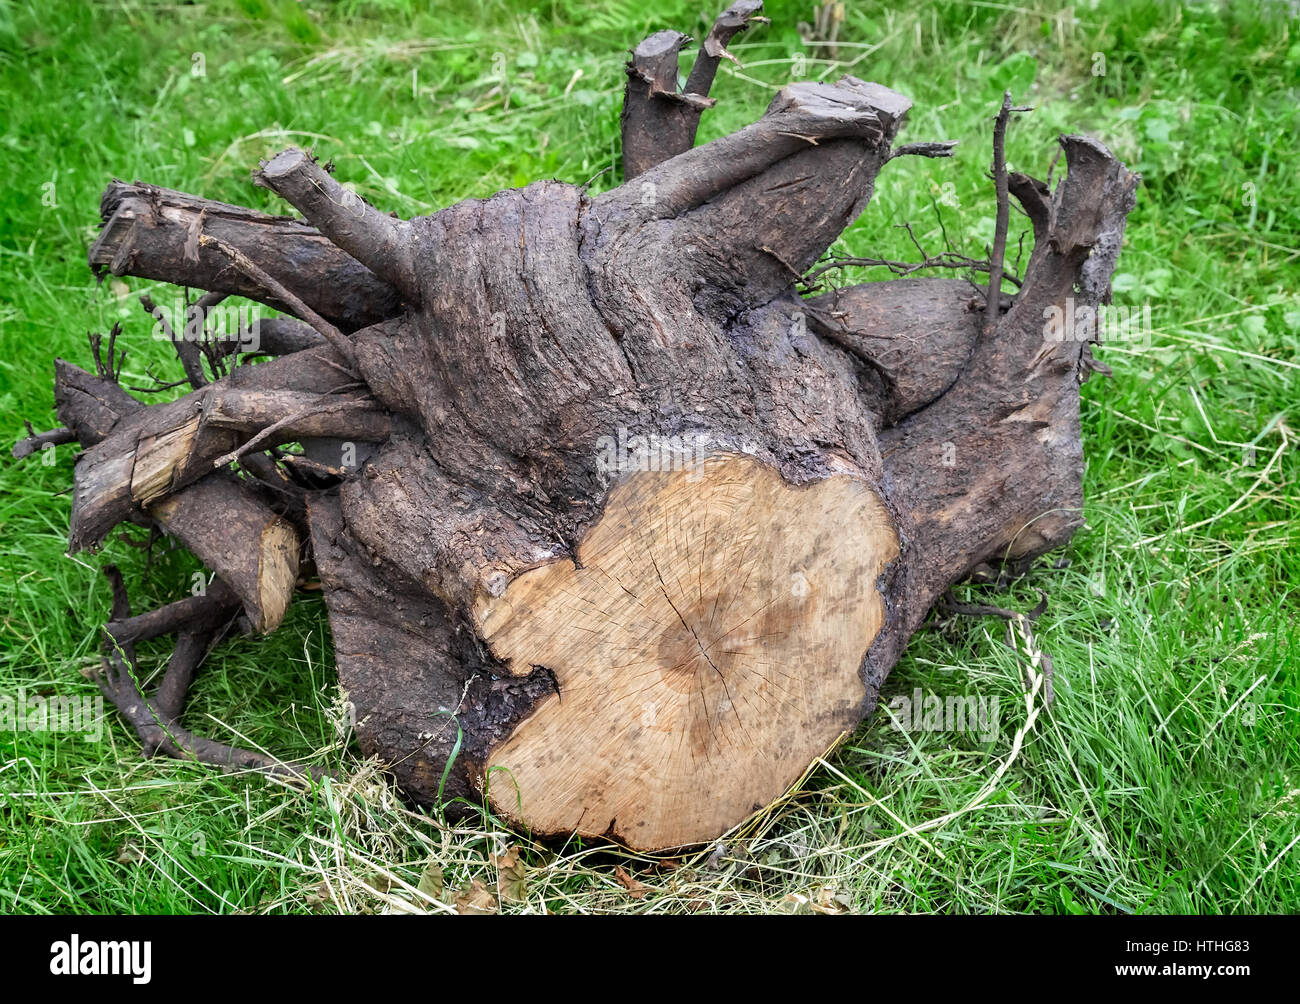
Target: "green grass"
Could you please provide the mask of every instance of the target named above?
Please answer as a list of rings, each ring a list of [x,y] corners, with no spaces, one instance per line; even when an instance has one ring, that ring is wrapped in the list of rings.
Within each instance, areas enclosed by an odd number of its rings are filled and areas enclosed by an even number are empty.
[[[1004,594],[963,586],[960,595],[1026,611],[1048,594],[1032,643],[1054,663],[1055,703],[1027,699],[1003,621],[960,619],[919,634],[890,678],[884,700],[922,691],[999,697],[999,735],[896,731],[879,712],[758,823],[674,868],[592,846],[539,847],[486,818],[459,828],[410,810],[373,766],[361,762],[342,722],[323,603],[302,597],[272,638],[228,642],[201,672],[186,721],[214,737],[336,767],[342,779],[309,789],[139,756],[130,733],[111,715],[100,742],[63,734],[0,733],[0,909],[19,912],[453,910],[459,889],[475,881],[496,888],[499,853],[518,842],[529,874],[526,899],[511,911],[654,911],[1264,912],[1300,910],[1300,634],[1296,622],[1300,334],[1300,177],[1293,154],[1300,134],[1300,25],[1286,3],[982,3],[850,3],[836,65],[811,59],[795,28],[812,7],[771,3],[773,23],[733,47],[745,68],[723,67],[702,141],[753,121],[802,58],[810,77],[852,72],[907,93],[916,103],[905,138],[962,140],[955,161],[899,160],[885,170],[872,203],[836,250],[910,259],[903,221],[930,247],[940,242],[935,202],[954,241],[977,257],[991,236],[990,119],[1004,86],[1037,109],[1013,123],[1008,152],[1013,167],[1044,176],[1060,130],[1097,135],[1144,176],[1115,283],[1116,303],[1152,307],[1152,344],[1112,344],[1099,352],[1116,374],[1084,388],[1087,530]],[[437,4],[408,2],[0,3],[0,268],[0,428],[17,439],[24,419],[52,426],[52,358],[87,364],[86,332],[125,323],[126,383],[178,372],[167,346],[151,339],[135,296],[167,291],[137,279],[96,286],[83,261],[103,185],[117,175],[249,205],[282,210],[248,179],[258,160],[289,144],[311,144],[376,204],[408,216],[543,177],[613,185],[624,50],[662,26],[703,35],[700,6],[671,2]],[[0,462],[0,693],[97,694],[85,677],[110,600],[100,565],[122,565],[139,609],[182,596],[195,561],[181,551],[160,556],[146,576],[142,553],[113,538],[99,555],[64,556],[74,448],[59,447],[52,464]],[[141,665],[156,673],[167,650],[149,645]],[[620,866],[649,888],[634,896],[619,879]]]

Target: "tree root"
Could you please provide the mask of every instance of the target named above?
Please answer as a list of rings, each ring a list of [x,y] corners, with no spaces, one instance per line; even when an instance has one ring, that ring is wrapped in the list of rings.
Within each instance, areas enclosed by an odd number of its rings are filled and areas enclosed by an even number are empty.
[[[945,600],[949,586],[995,562],[1021,565],[1066,542],[1083,523],[1079,383],[1095,370],[1086,341],[1048,337],[1043,319],[1066,304],[1090,312],[1106,300],[1138,179],[1095,139],[1062,136],[1067,173],[1055,186],[1006,169],[1005,136],[1014,108],[1006,95],[993,126],[994,239],[986,261],[948,247],[915,263],[822,257],[871,199],[878,172],[899,156],[949,157],[951,142],[895,143],[912,103],[887,87],[852,78],[782,87],[761,119],[701,147],[693,139],[728,42],[760,17],[757,0],[741,0],[717,18],[681,91],[676,87],[681,33],[653,34],[632,52],[623,117],[625,184],[601,194],[549,180],[402,221],[357,198],[307,151],[288,149],[263,163],[254,178],[306,216],[306,224],[141,184],[109,186],[91,266],[206,290],[173,340],[190,393],[148,408],[120,386],[119,328],[91,339],[94,374],[58,360],[54,393],[62,429],[28,435],[15,453],[78,440],[69,550],[95,547],[124,520],[177,538],[216,576],[203,594],[133,617],[117,571],[102,686],[151,754],[298,775],[314,772],[187,733],[178,722],[197,666],[233,623],[259,634],[279,625],[298,585],[318,574],[329,612],[341,684],[355,704],[362,752],[382,758],[415,799],[476,801],[541,835],[586,834],[650,850],[711,839],[784,792],[814,757],[873,710],[883,681],[931,609],[1007,617],[1019,655],[1051,674],[1028,629],[1035,615]],[[206,312],[227,295],[248,296],[292,314],[232,335],[205,330]],[[150,699],[136,681],[134,644],[166,632],[179,635],[165,675]],[[801,297],[798,288],[845,264],[883,265],[904,278]],[[1025,265],[1005,263],[1012,196],[1025,208],[1035,239]],[[967,280],[914,276],[929,268],[960,269]]]
[[[161,753],[170,757],[230,769],[256,770],[279,776],[322,778],[330,773],[322,768],[290,764],[267,755],[217,742],[192,733],[180,726],[179,719],[196,669],[208,652],[216,632],[184,630],[180,635],[162,682],[152,700],[146,699],[138,687],[134,641],[121,642],[106,630],[106,651],[101,670],[94,678],[106,698],[112,702],[136,733],[146,758]],[[104,568],[113,590],[113,623],[133,621],[123,580],[116,567],[111,565]]]

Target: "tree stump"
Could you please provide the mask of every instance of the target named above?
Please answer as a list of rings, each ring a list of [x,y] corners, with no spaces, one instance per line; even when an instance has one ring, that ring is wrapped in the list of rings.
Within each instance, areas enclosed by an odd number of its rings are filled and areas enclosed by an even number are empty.
[[[1045,317],[1073,297],[1076,316],[1105,299],[1138,180],[1094,139],[1061,137],[1067,171],[1056,187],[1006,170],[1001,150],[1011,104],[1004,102],[993,132],[998,232],[983,288],[965,279],[909,277],[802,297],[796,285],[869,201],[877,174],[895,155],[947,155],[952,144],[893,145],[910,105],[900,93],[853,78],[784,87],[758,122],[698,148],[693,139],[719,59],[761,8],[750,0],[723,13],[679,91],[680,34],[662,31],[637,47],[629,65],[623,124],[625,184],[601,195],[549,180],[405,221],[381,213],[342,186],[308,153],[292,148],[264,163],[254,178],[302,212],[303,223],[137,183],[110,185],[90,263],[97,271],[146,277],[259,300],[291,316],[264,324],[256,366],[237,340],[178,343],[192,392],[148,408],[117,386],[111,354],[96,375],[56,363],[57,413],[84,450],[76,462],[71,550],[95,547],[124,520],[158,527],[187,544],[218,577],[209,594],[133,618],[118,577],[104,686],[151,751],[274,770],[292,767],[188,734],[178,724],[188,680],[218,628],[236,617],[252,632],[275,630],[300,580],[316,572],[326,595],[341,686],[355,706],[357,738],[418,801],[467,799],[541,836],[580,833],[651,851],[709,841],[773,800],[874,707],[883,680],[935,601],[981,562],[1029,559],[1065,542],[1082,523],[1079,385],[1094,365],[1086,341],[1045,337]],[[160,693],[143,696],[132,673],[133,642],[173,630],[181,639]],[[1009,194],[1019,201],[1033,225],[1034,248],[1013,297],[1001,294]]]

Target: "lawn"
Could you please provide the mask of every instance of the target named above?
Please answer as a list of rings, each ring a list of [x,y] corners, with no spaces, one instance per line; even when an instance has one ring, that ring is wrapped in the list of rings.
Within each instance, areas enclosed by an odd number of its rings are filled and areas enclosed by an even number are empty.
[[[800,37],[813,5],[769,3],[771,20],[731,46],[742,66],[723,64],[701,142],[753,121],[785,81],[853,74],[905,92],[915,103],[904,140],[959,139],[954,160],[898,159],[883,172],[872,202],[835,251],[913,260],[905,221],[927,248],[953,244],[979,258],[992,237],[991,121],[1004,88],[1035,110],[1014,120],[1007,145],[1012,168],[1046,176],[1059,132],[1085,132],[1102,140],[1143,177],[1114,285],[1115,304],[1150,311],[1150,329],[1097,350],[1115,375],[1084,386],[1086,530],[1004,589],[963,584],[956,597],[1026,612],[1048,598],[1028,637],[997,617],[935,617],[891,674],[879,711],[761,816],[699,854],[663,861],[583,843],[540,845],[483,813],[457,824],[409,805],[353,742],[334,673],[328,621],[319,594],[302,594],[274,636],[226,642],[201,670],[186,722],[214,738],[333,768],[337,777],[311,787],[140,756],[132,733],[110,712],[99,735],[0,731],[0,909],[9,912],[564,912],[847,912],[1251,913],[1300,910],[1300,630],[1297,626],[1300,402],[1300,24],[1293,2],[1087,2],[848,2],[833,50]],[[289,145],[311,146],[374,204],[408,217],[548,176],[602,190],[619,182],[618,121],[627,48],[660,27],[706,33],[700,4],[494,0],[476,4],[373,0],[0,3],[0,426],[9,440],[53,425],[52,360],[89,364],[88,334],[122,322],[126,385],[179,376],[170,346],[152,337],[137,295],[167,291],[140,279],[95,281],[84,263],[105,183],[119,176],[282,213],[286,206],[248,180],[258,161]],[[0,695],[89,696],[110,595],[100,567],[119,564],[140,610],[186,595],[196,560],[164,542],[151,557],[114,535],[100,553],[65,556],[74,445],[0,465]],[[899,729],[885,709],[917,693],[997,699],[994,728],[978,731]],[[1023,689],[1023,658],[1051,660],[1054,700]],[[141,667],[156,674],[169,653],[163,642],[142,647]],[[836,282],[889,278],[878,270],[844,273]]]

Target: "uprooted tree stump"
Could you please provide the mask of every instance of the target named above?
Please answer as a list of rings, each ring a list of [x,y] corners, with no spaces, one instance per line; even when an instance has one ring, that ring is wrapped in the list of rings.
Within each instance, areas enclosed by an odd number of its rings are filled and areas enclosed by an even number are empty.
[[[253,298],[291,316],[260,322],[257,366],[239,339],[196,341],[172,330],[191,393],[148,408],[118,385],[112,343],[94,374],[56,362],[58,429],[21,446],[78,440],[70,550],[94,548],[124,520],[159,529],[186,544],[217,576],[207,593],[134,617],[117,573],[103,685],[150,751],[276,771],[301,769],[192,735],[178,724],[194,668],[235,619],[251,632],[271,632],[314,567],[326,596],[341,686],[355,706],[357,737],[418,801],[470,799],[537,833],[606,836],[643,850],[707,841],[772,801],[873,708],[885,677],[938,597],[982,562],[1028,559],[1065,542],[1082,523],[1079,383],[1095,365],[1085,342],[1044,338],[1044,317],[1073,297],[1077,313],[1105,298],[1137,180],[1097,141],[1063,136],[1067,173],[1056,187],[1006,170],[1001,149],[1011,107],[1005,101],[993,127],[997,233],[989,260],[965,263],[989,280],[908,277],[801,297],[796,286],[868,202],[877,173],[898,154],[947,155],[951,143],[893,146],[910,102],[887,88],[855,79],[785,86],[755,124],[698,148],[693,139],[719,59],[761,7],[745,1],[720,16],[681,92],[676,77],[683,35],[662,31],[639,45],[629,65],[623,122],[625,184],[601,195],[549,180],[404,222],[380,212],[343,187],[309,154],[292,148],[264,163],[254,178],[303,213],[305,224],[140,183],[109,186],[93,268],[205,290],[192,318],[230,294]],[[1033,225],[1033,249],[1013,297],[1001,294],[1010,193]],[[160,688],[147,699],[135,681],[134,643],[170,631],[179,641]]]

